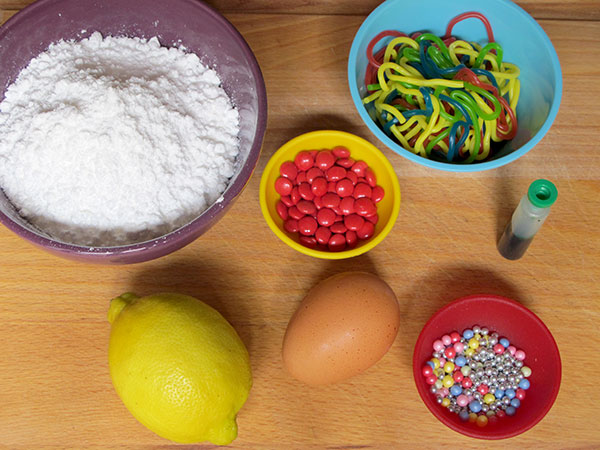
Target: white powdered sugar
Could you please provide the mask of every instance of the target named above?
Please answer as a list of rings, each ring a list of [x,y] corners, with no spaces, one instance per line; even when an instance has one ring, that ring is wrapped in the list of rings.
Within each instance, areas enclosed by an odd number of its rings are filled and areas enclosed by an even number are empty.
[[[0,105],[0,186],[22,216],[43,232],[63,242],[92,246],[110,246],[139,242],[160,236],[193,220],[220,197],[233,174],[238,148],[239,115],[222,87],[215,71],[203,65],[197,56],[178,49],[161,47],[157,39],[102,37],[98,32],[79,42],[60,41],[32,60],[6,92],[6,98]]]

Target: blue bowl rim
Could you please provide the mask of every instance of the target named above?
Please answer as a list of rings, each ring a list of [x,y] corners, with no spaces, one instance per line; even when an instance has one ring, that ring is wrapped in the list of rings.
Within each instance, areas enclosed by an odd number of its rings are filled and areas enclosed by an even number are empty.
[[[427,159],[411,152],[389,138],[373,121],[364,108],[355,81],[355,66],[354,62],[359,58],[358,51],[359,44],[366,36],[366,30],[375,17],[393,4],[395,0],[386,0],[369,14],[357,32],[353,40],[348,59],[348,81],[352,99],[357,110],[363,121],[380,142],[398,154],[414,162],[427,167],[452,172],[477,172],[497,168],[516,160],[525,154],[538,144],[547,133],[552,125],[558,112],[562,98],[562,91],[563,87],[562,72],[559,59],[552,42],[538,22],[521,7],[509,0],[494,0],[514,9],[516,13],[524,16],[545,42],[550,53],[556,81],[554,101],[546,119],[539,131],[523,146],[505,156],[498,159],[479,163],[465,164],[448,163]]]

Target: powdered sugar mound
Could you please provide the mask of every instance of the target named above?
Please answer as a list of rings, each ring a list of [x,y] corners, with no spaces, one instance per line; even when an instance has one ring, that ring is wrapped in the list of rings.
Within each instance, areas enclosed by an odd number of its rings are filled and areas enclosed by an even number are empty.
[[[88,246],[109,246],[137,242],[157,237],[190,222],[221,196],[233,174],[238,147],[239,116],[225,92],[215,71],[202,65],[198,57],[175,48],[162,48],[156,38],[149,39],[102,37],[98,32],[79,42],[60,41],[31,61],[7,91],[5,100],[0,105],[0,185],[22,216],[51,236],[61,241]]]

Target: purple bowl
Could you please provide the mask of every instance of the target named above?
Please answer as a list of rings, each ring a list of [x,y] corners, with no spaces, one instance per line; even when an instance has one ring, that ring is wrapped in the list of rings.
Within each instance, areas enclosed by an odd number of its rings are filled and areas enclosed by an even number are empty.
[[[98,31],[105,35],[137,37],[158,37],[162,45],[169,46],[179,43],[198,55],[205,65],[214,66],[222,81],[223,86],[240,113],[240,152],[235,173],[222,196],[222,201],[215,203],[192,222],[170,233],[150,241],[123,246],[93,248],[58,242],[33,227],[21,217],[0,189],[0,222],[18,235],[53,254],[81,261],[105,264],[123,264],[143,262],[163,256],[179,249],[195,240],[221,218],[244,188],[257,164],[266,127],[267,113],[266,89],[259,66],[250,48],[235,27],[216,11],[202,2],[194,0],[39,0],[8,20],[0,29],[0,100],[4,98],[5,91],[31,59],[47,49],[50,44],[61,39],[80,40]]]

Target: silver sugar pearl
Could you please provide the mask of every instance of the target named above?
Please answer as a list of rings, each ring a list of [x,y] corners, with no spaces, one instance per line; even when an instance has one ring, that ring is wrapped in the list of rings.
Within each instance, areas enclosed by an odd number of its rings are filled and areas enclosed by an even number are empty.
[[[497,344],[498,342],[497,338],[493,337],[490,337],[489,340],[490,346],[493,346]]]
[[[479,342],[480,346],[485,346],[486,344],[486,343],[485,339],[480,339]]]
[[[489,331],[487,328],[483,327],[480,332],[484,336],[488,335]]]
[[[500,338],[499,337],[498,333],[496,332],[492,332],[490,336],[496,339]]]
[[[484,370],[482,369],[478,369],[476,372],[476,376],[479,378],[483,377],[484,373]]]
[[[487,367],[485,370],[485,375],[489,377],[490,377],[494,374],[494,370],[490,367]]]
[[[477,391],[473,393],[473,397],[479,401],[481,401],[483,397],[480,392]],[[510,404],[510,399],[509,402]]]
[[[506,395],[502,400],[503,403],[508,406],[509,404],[510,406],[511,399],[509,399]]]
[[[487,404],[483,404],[482,407],[482,412],[487,413],[489,410],[489,405]]]
[[[476,334],[480,332],[481,330],[481,328],[477,325],[476,325],[472,327],[473,332]]]
[[[436,398],[436,402],[439,404],[441,404],[443,400],[441,396],[439,396]]]
[[[430,392],[434,394],[437,393],[437,388],[435,386],[431,386],[430,388]]]
[[[440,358],[441,355],[440,352],[433,352],[432,355],[433,358]]]
[[[492,411],[496,411],[498,407],[497,406],[495,402],[489,405],[489,409]]]
[[[523,366],[523,361],[518,360],[515,362],[515,366],[518,368],[522,368]]]
[[[515,376],[514,375],[510,375],[507,379],[507,381],[511,384],[515,384],[516,380]]]
[[[469,367],[471,367],[471,369],[476,369],[477,367],[477,362],[472,360],[472,361],[469,362]]]
[[[470,389],[465,389],[463,392],[463,393],[465,396],[469,396],[473,394],[473,391]]]

